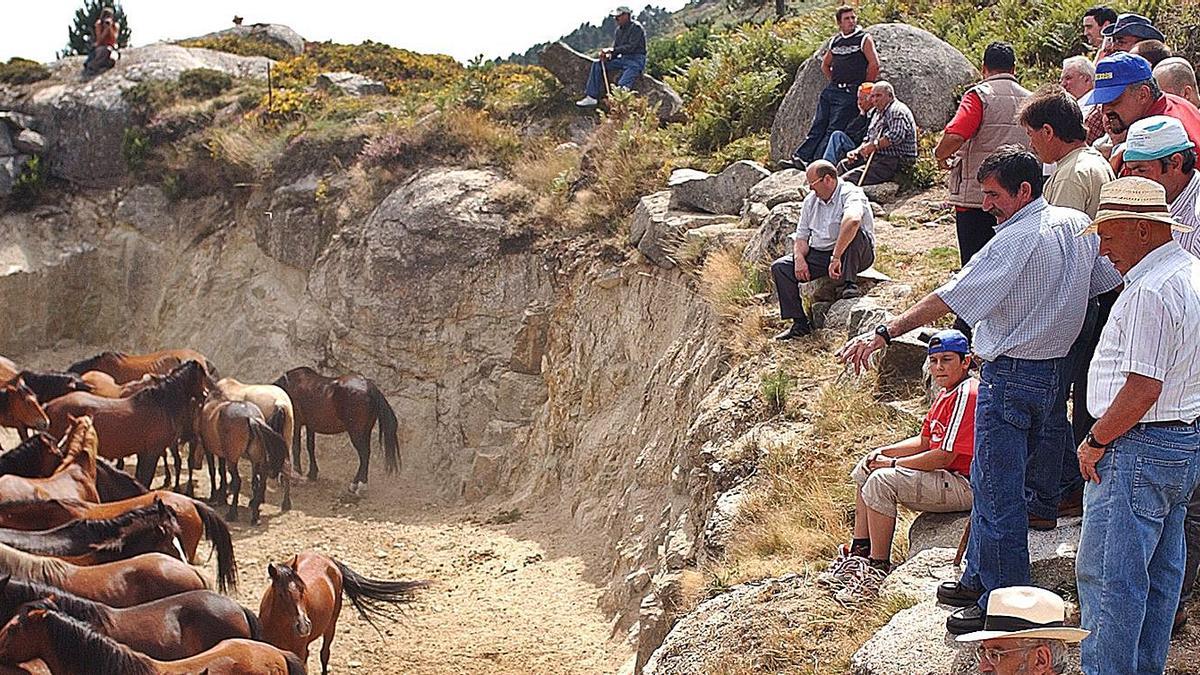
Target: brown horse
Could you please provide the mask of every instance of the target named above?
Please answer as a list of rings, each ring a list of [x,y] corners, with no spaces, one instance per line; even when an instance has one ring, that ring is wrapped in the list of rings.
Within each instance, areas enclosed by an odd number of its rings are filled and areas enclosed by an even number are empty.
[[[0,455],[0,475],[14,475],[29,478],[43,478],[51,475],[61,463],[62,455],[54,439],[45,433],[37,433],[17,446]]]
[[[0,576],[0,626],[12,619],[20,605],[53,596],[59,611],[91,626],[96,630],[129,647],[156,659],[172,660],[185,658],[205,651],[225,639],[244,638],[259,640],[261,631],[258,620],[254,613],[226,596],[207,590],[191,591],[122,609],[115,609],[56,588]]]
[[[207,393],[208,378],[203,365],[195,361],[188,361],[177,367],[159,381],[150,384],[128,398],[110,399],[83,392],[75,392],[51,401],[46,409],[51,421],[51,433],[62,432],[67,415],[87,414],[94,418],[100,441],[100,455],[115,460],[135,453],[139,457],[136,478],[144,485],[151,484],[159,455],[189,429],[198,403]]]
[[[123,675],[187,674],[205,673],[209,675],[301,675],[306,671],[298,658],[262,642],[240,639],[225,640],[197,655],[175,661],[159,661],[131,649],[59,611],[55,599],[51,597],[23,605],[0,632],[0,663],[13,665],[41,657],[55,675],[89,675],[93,673],[119,673]]]
[[[331,646],[345,593],[363,618],[376,627],[372,617],[395,618],[383,603],[401,604],[411,602],[416,590],[427,585],[425,581],[385,581],[363,577],[338,560],[313,551],[305,551],[295,556],[286,564],[269,563],[268,572],[271,581],[261,601],[259,611],[263,640],[297,655],[307,663],[309,644],[319,637],[323,638],[321,652],[322,673],[327,673]]]
[[[315,433],[334,434],[347,432],[359,456],[359,468],[350,486],[350,493],[357,494],[366,487],[369,472],[371,431],[378,420],[380,443],[384,446],[387,472],[391,474],[400,467],[397,433],[398,424],[394,411],[384,395],[372,381],[360,375],[349,375],[336,378],[328,378],[307,367],[298,367],[288,371],[273,383],[285,391],[291,399],[295,415],[293,450],[293,461],[296,471],[300,471],[300,429],[305,426],[310,464],[308,477],[313,480],[319,476],[315,454]]]
[[[27,386],[21,378],[17,377],[0,385],[0,426],[15,428],[19,431],[30,428],[45,432],[50,426],[50,421],[45,411],[38,402],[36,394]]]
[[[126,607],[147,602],[187,591],[207,589],[208,585],[200,573],[185,562],[161,553],[146,553],[128,559],[89,566],[79,566],[51,557],[32,555],[0,543],[0,574],[62,588],[77,595],[115,607]]]
[[[205,451],[209,454],[210,490],[210,501],[225,503],[225,470],[228,463],[231,478],[229,484],[231,499],[227,519],[237,521],[241,481],[238,463],[243,455],[250,459],[252,466],[251,514],[250,521],[252,525],[258,523],[260,507],[264,500],[267,479],[278,477],[283,489],[283,499],[281,507],[284,511],[291,509],[290,490],[290,469],[288,462],[286,442],[264,419],[259,408],[249,402],[224,400],[219,391],[215,391],[204,404],[196,421],[196,430]],[[221,484],[218,488],[214,466],[220,458]],[[195,467],[200,462],[194,456],[188,464]]]
[[[93,565],[125,559],[144,553],[159,552],[184,560],[185,556],[179,541],[180,527],[173,511],[157,500],[154,505],[134,510],[112,519],[96,520],[75,520],[51,529],[30,531],[0,528],[0,543],[34,554],[55,557],[77,565]]]
[[[0,503],[0,526],[12,529],[29,530],[60,526],[75,519],[101,519],[116,518],[131,510],[148,506],[160,499],[176,514],[181,530],[180,539],[187,561],[195,563],[198,544],[203,534],[211,542],[217,558],[217,574],[218,588],[223,592],[236,589],[237,569],[231,535],[228,526],[212,508],[201,502],[170,491],[156,491],[123,501],[101,504],[95,504],[71,500],[43,500]]]
[[[90,417],[84,416],[77,418],[71,417],[71,424],[61,443],[65,447],[63,463],[48,478],[26,478],[10,474],[0,476],[0,502],[25,500],[62,498],[89,501],[100,501],[96,488],[96,469],[97,435]]]
[[[129,354],[121,352],[106,351],[71,365],[67,371],[81,375],[89,371],[101,371],[111,376],[117,385],[139,379],[146,374],[165,375],[188,361],[197,361],[211,377],[217,377],[215,366],[202,354],[190,349],[170,349],[144,354]]]
[[[55,398],[74,391],[91,391],[91,386],[78,375],[73,373],[64,373],[52,371],[42,371],[22,370],[18,376],[37,396],[39,403],[44,404]]]

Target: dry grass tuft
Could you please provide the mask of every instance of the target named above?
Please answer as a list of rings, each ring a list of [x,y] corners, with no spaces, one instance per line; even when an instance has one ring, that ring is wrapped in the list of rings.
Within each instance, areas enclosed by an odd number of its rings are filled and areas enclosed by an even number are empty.
[[[918,253],[894,249],[884,244],[877,245],[875,268],[896,279],[901,279],[912,285],[913,291],[912,299],[916,301],[943,284],[959,267],[959,254],[955,248],[940,246]]]

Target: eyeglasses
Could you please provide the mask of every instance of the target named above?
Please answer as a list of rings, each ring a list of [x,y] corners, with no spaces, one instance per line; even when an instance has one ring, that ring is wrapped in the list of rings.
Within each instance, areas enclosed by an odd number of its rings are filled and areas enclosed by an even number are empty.
[[[1008,653],[1027,651],[1028,647],[1017,647],[1009,649],[998,649],[985,647],[981,644],[977,649],[978,656],[981,663],[985,662],[991,665],[997,665],[1002,657]]]

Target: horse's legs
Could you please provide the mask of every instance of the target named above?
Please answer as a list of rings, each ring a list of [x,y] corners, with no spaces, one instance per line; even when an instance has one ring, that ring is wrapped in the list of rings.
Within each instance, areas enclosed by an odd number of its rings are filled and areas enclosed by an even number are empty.
[[[25,427],[19,427],[17,430],[19,437],[22,442],[27,441],[30,435],[28,429]]]
[[[230,485],[231,498],[230,507],[227,516],[227,520],[232,522],[238,520],[238,504],[241,482],[238,466],[238,462],[232,462],[230,468]]]
[[[159,458],[159,452],[152,454],[139,454],[137,457],[136,480],[143,486],[149,488],[152,484]]]
[[[180,492],[180,481],[182,477],[182,459],[180,450],[181,442],[177,440],[172,446],[172,453],[175,472],[174,487],[175,492]]]
[[[318,479],[318,467],[315,455],[315,432],[310,428],[306,428],[308,455],[310,459],[310,466],[308,474],[308,479],[314,481]]]
[[[125,463],[123,457],[116,459],[115,465],[117,469],[124,471]]]
[[[170,447],[167,447],[162,452],[162,459],[164,475],[163,483],[160,489],[169,490],[171,486]],[[147,488],[151,486],[146,483]],[[157,465],[157,458],[154,463]]]
[[[226,494],[229,484],[227,481],[228,465],[227,460],[223,457],[218,460],[218,469],[221,494],[224,496]]]
[[[360,494],[361,490],[366,488],[369,472],[370,450],[370,443],[371,435],[369,429],[365,434],[355,435],[351,435],[351,441],[358,453],[359,457],[359,467],[355,477],[351,485],[350,490],[353,494]]]
[[[323,637],[320,655],[322,670],[322,675],[327,675],[332,641],[336,633],[336,623],[341,611],[342,599],[342,595],[338,594],[335,601],[332,613],[330,617]]]
[[[262,466],[258,464],[252,464],[252,494],[249,504],[251,512],[250,519],[250,525],[256,525],[259,523],[260,507],[265,499],[265,494],[266,478]]]
[[[294,468],[297,473],[302,472],[301,455],[302,451],[301,444],[301,423],[293,422],[293,435],[292,452]]]

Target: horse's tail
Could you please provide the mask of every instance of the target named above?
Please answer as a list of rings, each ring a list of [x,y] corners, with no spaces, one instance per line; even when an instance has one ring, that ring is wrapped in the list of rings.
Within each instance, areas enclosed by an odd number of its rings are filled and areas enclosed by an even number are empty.
[[[261,624],[256,614],[248,608],[241,606],[243,612],[249,628],[249,639],[258,641],[262,641],[262,637]]]
[[[204,526],[206,538],[210,541],[217,554],[218,582],[219,590],[223,593],[237,589],[237,569],[232,540],[229,528],[225,521],[208,505],[193,498],[193,504]]]
[[[287,416],[285,410],[281,405],[277,405],[267,422],[268,426],[283,438]]]
[[[370,579],[359,574],[340,561],[333,559],[343,578],[343,593],[348,596],[360,615],[379,632],[372,618],[384,618],[394,620],[398,617],[384,603],[400,605],[412,602],[416,591],[427,586],[428,581],[393,581]]]
[[[385,448],[385,459],[387,473],[392,474],[400,468],[400,463],[397,434],[398,424],[394,410],[383,394],[374,383],[369,381],[369,393],[379,425],[380,444]]]
[[[288,456],[288,450],[287,443],[283,438],[281,434],[277,432],[270,426],[256,418],[248,418],[249,428],[253,440],[257,441],[265,451],[268,469],[268,477],[274,478],[283,472]],[[271,415],[274,421],[275,415]]]
[[[306,666],[299,658],[292,653],[284,650],[281,650],[285,658],[288,675],[306,675]]]

